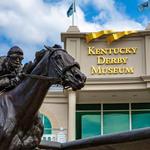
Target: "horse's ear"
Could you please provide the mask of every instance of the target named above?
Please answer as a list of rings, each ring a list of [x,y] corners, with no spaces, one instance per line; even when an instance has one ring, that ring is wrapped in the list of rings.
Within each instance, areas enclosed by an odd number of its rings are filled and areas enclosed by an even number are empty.
[[[45,49],[51,52],[54,50],[52,47],[44,45]]]
[[[62,49],[62,47],[60,45],[56,44],[52,47],[55,48]]]

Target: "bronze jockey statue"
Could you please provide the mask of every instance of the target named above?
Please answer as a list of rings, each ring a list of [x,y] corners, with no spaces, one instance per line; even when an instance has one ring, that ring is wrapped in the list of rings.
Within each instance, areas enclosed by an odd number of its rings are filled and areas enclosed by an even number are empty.
[[[21,82],[23,78],[22,73],[26,73],[26,72],[22,64],[23,56],[23,51],[20,47],[16,46],[12,46],[14,47],[10,48],[7,54],[7,56],[1,56],[0,59],[0,88],[1,94],[4,92],[6,92],[14,88]],[[27,149],[30,147],[34,147],[40,143],[43,132],[43,127],[42,123],[38,114],[37,114],[34,119],[33,125],[26,135],[25,135],[23,140],[20,139],[20,137],[22,133],[21,132],[17,135],[14,137],[13,142],[15,146],[16,142],[18,144],[18,148],[25,147],[23,148]],[[24,67],[28,70],[30,70],[26,67]],[[24,65],[26,66],[28,65]]]
[[[37,64],[41,58],[42,58],[45,53],[45,50],[43,50],[36,52],[34,62],[31,61],[23,66],[22,64],[23,56],[23,50],[17,46],[14,46],[8,51],[7,56],[4,56],[0,57],[0,91],[5,92],[6,92],[16,87],[17,87],[18,83],[19,85],[24,78],[25,77],[21,74],[24,73],[30,74],[33,69]],[[41,141],[41,138],[43,134],[44,128],[39,116],[38,113],[35,116],[31,127],[25,135],[20,130],[17,135],[13,138],[11,146],[12,145],[10,149],[25,150],[32,149],[30,148],[38,146]],[[53,48],[60,48],[62,47],[58,45],[54,45]],[[15,147],[16,145],[17,147],[17,148]]]
[[[21,77],[20,73],[22,72],[22,67],[23,53],[22,49],[17,46],[12,46],[14,47],[10,48],[7,54],[7,56],[1,56],[0,59],[0,91],[4,90],[5,88],[5,91],[9,90],[15,87],[19,84],[21,80],[20,78]],[[20,77],[19,76],[20,74]]]

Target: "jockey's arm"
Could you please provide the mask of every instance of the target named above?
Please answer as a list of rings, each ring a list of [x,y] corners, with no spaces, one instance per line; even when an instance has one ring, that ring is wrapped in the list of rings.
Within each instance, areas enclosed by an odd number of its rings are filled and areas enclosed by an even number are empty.
[[[10,86],[10,79],[7,77],[3,77],[5,78],[0,79],[0,90],[6,89],[5,88]]]
[[[2,77],[1,75],[0,80],[0,90],[6,89],[7,90],[11,89],[15,87],[19,84],[21,80],[18,76],[14,75],[15,76],[7,75],[9,76],[5,75]]]

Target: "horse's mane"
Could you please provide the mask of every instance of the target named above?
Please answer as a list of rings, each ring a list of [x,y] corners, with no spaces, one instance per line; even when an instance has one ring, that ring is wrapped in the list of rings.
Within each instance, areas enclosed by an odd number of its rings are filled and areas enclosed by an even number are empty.
[[[24,65],[23,70],[25,73],[31,73],[32,71],[40,61],[48,50],[49,49],[51,49],[51,47],[47,46],[44,47],[47,49],[43,49],[41,50],[36,52],[35,54],[35,58],[33,62],[31,61],[30,61]],[[52,48],[61,49],[63,48],[59,45],[55,44]]]
[[[30,61],[24,65],[23,70],[23,72],[27,73],[31,73],[32,71],[41,60],[47,51],[48,50],[43,49],[41,50],[36,52],[35,54],[35,58],[33,62],[31,61]]]

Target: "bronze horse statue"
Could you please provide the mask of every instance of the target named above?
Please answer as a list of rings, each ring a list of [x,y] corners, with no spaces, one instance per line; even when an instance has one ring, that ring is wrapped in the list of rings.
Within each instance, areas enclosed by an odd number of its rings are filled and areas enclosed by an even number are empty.
[[[59,48],[45,47],[46,49],[43,55],[31,72],[30,77],[25,77],[21,83],[17,87],[12,90],[7,92],[0,95],[0,150],[10,150],[27,149],[22,147],[20,149],[16,141],[16,137],[21,133],[22,139],[27,133],[30,130],[35,118],[47,92],[52,84],[61,84],[65,87],[70,87],[74,90],[81,89],[84,85],[86,79],[85,74],[81,73],[79,65],[72,56],[69,55],[66,50]],[[27,148],[29,149],[33,149],[37,146],[31,148]]]

